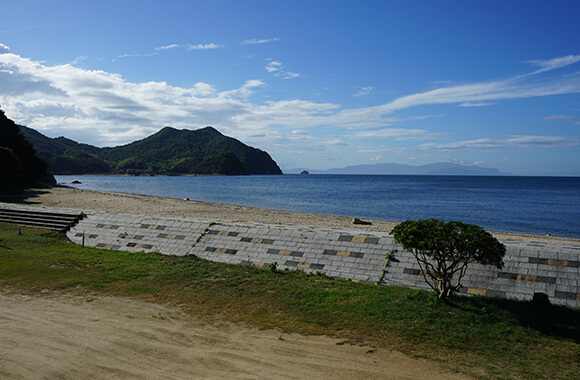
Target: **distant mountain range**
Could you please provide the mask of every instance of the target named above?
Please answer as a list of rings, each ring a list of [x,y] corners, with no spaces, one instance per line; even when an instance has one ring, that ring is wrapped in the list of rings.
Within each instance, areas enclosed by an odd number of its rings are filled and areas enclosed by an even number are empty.
[[[31,142],[39,157],[48,162],[50,172],[54,174],[119,173],[141,173],[148,172],[186,174],[211,174],[234,175],[265,174],[282,174],[281,170],[267,152],[248,146],[233,138],[225,136],[211,126],[197,130],[182,130],[166,127],[146,138],[126,145],[110,148],[101,148],[76,142],[64,137],[50,138],[29,127],[19,126],[26,139]]]
[[[287,170],[286,173],[300,173],[306,171],[312,174],[333,174],[386,175],[508,175],[508,173],[504,173],[494,168],[488,168],[471,165],[471,166],[448,163],[438,163],[416,166],[404,164],[386,163],[379,163],[377,164],[358,165],[341,168],[336,168],[323,171],[303,168]]]

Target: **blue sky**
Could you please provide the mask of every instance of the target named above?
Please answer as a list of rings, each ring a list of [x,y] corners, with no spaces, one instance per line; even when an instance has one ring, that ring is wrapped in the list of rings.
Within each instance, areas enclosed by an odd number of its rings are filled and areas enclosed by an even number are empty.
[[[352,165],[391,162],[418,165],[436,162],[450,162],[496,168],[517,175],[580,175],[580,1],[336,1],[247,1],[237,0],[209,1],[51,1],[3,0],[0,30],[0,106],[10,118],[52,137],[63,136],[96,146],[115,146],[146,137],[165,126],[196,129],[211,125],[225,134],[270,153],[283,170],[296,168],[327,169]]]

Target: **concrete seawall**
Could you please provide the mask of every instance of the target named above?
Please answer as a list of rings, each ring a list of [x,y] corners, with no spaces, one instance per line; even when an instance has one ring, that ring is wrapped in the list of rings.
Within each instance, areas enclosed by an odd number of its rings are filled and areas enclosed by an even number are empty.
[[[69,239],[77,244],[108,249],[138,252],[158,252],[168,255],[193,255],[213,261],[262,267],[275,263],[279,269],[297,269],[312,273],[320,272],[334,278],[423,289],[429,289],[413,256],[396,245],[389,233],[364,230],[290,225],[272,225],[256,223],[179,217],[92,212],[84,209],[86,216],[67,232]],[[507,250],[504,269],[474,264],[470,265],[463,280],[461,292],[468,294],[531,299],[536,292],[545,293],[553,303],[580,307],[580,243],[573,242],[519,241],[503,240]],[[387,253],[396,250],[387,264]]]

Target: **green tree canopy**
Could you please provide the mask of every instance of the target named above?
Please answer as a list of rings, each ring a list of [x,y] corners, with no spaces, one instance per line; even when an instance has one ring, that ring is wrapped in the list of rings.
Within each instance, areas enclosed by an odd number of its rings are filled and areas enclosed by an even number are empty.
[[[427,219],[429,220],[406,221],[394,227],[391,233],[394,237],[395,242],[401,244],[406,251],[410,251],[416,259],[427,284],[436,291],[440,299],[448,299],[454,291],[458,291],[461,287],[461,281],[469,263],[475,262],[485,265],[493,265],[500,269],[503,267],[503,260],[506,250],[504,245],[479,226],[455,221],[446,222],[436,219]],[[456,282],[452,284],[454,277]]]

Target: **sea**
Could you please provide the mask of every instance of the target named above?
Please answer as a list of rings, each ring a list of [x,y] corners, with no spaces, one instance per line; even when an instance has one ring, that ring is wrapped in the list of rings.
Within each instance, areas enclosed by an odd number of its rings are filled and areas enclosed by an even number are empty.
[[[391,175],[328,175],[286,174],[266,176],[181,176],[57,175],[56,179],[61,184],[77,188],[150,195],[289,211],[367,219],[394,221],[435,218],[447,221],[455,220],[478,225],[487,230],[505,232],[580,238],[580,177],[465,176]],[[75,180],[82,183],[73,184]]]

